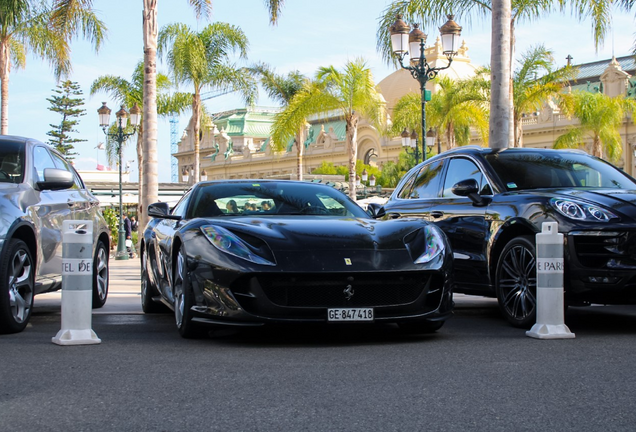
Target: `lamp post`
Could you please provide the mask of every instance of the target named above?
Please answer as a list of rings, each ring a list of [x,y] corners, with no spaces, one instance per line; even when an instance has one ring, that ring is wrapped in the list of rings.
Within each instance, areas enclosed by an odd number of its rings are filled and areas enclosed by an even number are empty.
[[[410,32],[410,26],[402,20],[402,16],[398,14],[396,20],[390,29],[392,48],[393,53],[398,59],[401,67],[410,71],[411,75],[419,82],[421,93],[421,116],[422,120],[420,136],[426,137],[426,125],[425,104],[427,100],[426,83],[437,76],[439,71],[449,68],[460,44],[461,27],[453,19],[454,15],[447,15],[448,20],[440,29],[442,44],[442,49],[448,60],[448,65],[444,67],[433,67],[427,63],[425,56],[425,44],[427,35],[418,28],[418,24],[413,25],[414,29]],[[405,66],[403,61],[407,53],[411,55],[410,66]],[[416,143],[416,160],[419,164],[419,157]],[[426,150],[423,146],[423,160],[426,160]]]
[[[426,143],[427,149],[432,149],[432,148],[435,144],[436,136],[435,132],[434,132],[431,127],[426,134]]]
[[[99,118],[99,123],[107,137],[117,142],[118,163],[119,177],[119,226],[117,252],[116,252],[115,260],[127,260],[129,257],[125,247],[125,235],[123,215],[122,188],[122,145],[128,138],[136,133],[141,119],[141,111],[136,102],[130,110],[130,122],[133,128],[133,132],[125,133],[124,131],[128,123],[128,118],[129,114],[122,105],[120,110],[116,114],[116,128],[115,132],[109,132],[108,128],[110,125],[110,117],[111,111],[104,101],[98,110]]]
[[[418,135],[414,130],[410,135],[406,127],[401,134],[401,140],[402,146],[406,149],[408,154],[408,149],[410,148],[414,149],[415,156],[416,160],[416,166],[419,162],[419,148],[417,144]]]

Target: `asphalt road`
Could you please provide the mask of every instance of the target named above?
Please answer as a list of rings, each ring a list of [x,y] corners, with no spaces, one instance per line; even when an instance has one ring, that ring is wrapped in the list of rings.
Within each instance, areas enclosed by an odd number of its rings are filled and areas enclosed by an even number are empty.
[[[496,431],[632,431],[636,422],[636,307],[597,307],[570,309],[566,321],[577,337],[570,340],[537,340],[526,337],[524,331],[507,326],[490,299],[459,298],[455,316],[434,336],[404,336],[393,326],[275,328],[238,332],[217,332],[202,340],[184,340],[177,335],[171,314],[145,315],[139,312],[138,275],[121,266],[111,272],[111,296],[105,308],[93,314],[93,328],[102,341],[99,345],[61,347],[50,342],[60,328],[59,293],[38,298],[30,326],[21,334],[0,336],[0,431],[182,431],[205,430],[251,431],[433,431],[481,430]]]

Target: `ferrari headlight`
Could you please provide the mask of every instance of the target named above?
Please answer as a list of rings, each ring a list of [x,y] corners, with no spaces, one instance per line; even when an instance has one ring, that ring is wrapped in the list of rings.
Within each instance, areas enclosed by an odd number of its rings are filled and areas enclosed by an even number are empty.
[[[423,228],[424,242],[424,251],[413,263],[420,264],[427,263],[443,253],[445,249],[445,245],[444,240],[439,230],[432,226],[427,226]]]
[[[556,198],[552,198],[550,202],[557,211],[568,218],[576,220],[596,222],[606,222],[618,217],[609,211],[601,208],[595,205],[568,199]]]
[[[201,231],[214,247],[223,252],[248,261],[263,265],[267,265],[274,266],[274,263],[254,253],[247,244],[234,234],[228,230],[218,226],[206,225],[201,227]]]

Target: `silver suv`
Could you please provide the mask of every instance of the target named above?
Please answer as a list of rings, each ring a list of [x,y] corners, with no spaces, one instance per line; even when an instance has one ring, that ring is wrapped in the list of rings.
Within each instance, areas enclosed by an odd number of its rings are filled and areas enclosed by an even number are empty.
[[[99,201],[87,190],[75,169],[54,149],[34,139],[12,136],[0,136],[0,333],[13,333],[22,331],[26,327],[32,311],[34,295],[60,289],[62,282],[62,221],[67,220],[92,220],[94,229],[93,298],[93,308],[99,308],[105,304],[108,290],[109,271],[108,266],[110,239],[107,224],[99,208]]]

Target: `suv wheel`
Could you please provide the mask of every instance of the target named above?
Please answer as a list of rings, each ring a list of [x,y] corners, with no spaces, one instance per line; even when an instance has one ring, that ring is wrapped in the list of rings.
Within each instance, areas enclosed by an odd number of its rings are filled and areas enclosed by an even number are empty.
[[[0,259],[0,333],[16,333],[22,331],[27,325],[33,308],[34,288],[34,273],[35,269],[30,251],[25,242],[18,239],[10,239],[8,243],[5,253]]]
[[[104,306],[107,298],[109,285],[109,255],[105,245],[102,240],[99,240],[96,247],[93,264],[93,291],[92,308],[100,308]]]
[[[528,328],[536,322],[536,293],[535,246],[532,236],[521,236],[513,239],[505,246],[499,258],[496,271],[496,293],[500,309],[508,321],[515,327]]]

